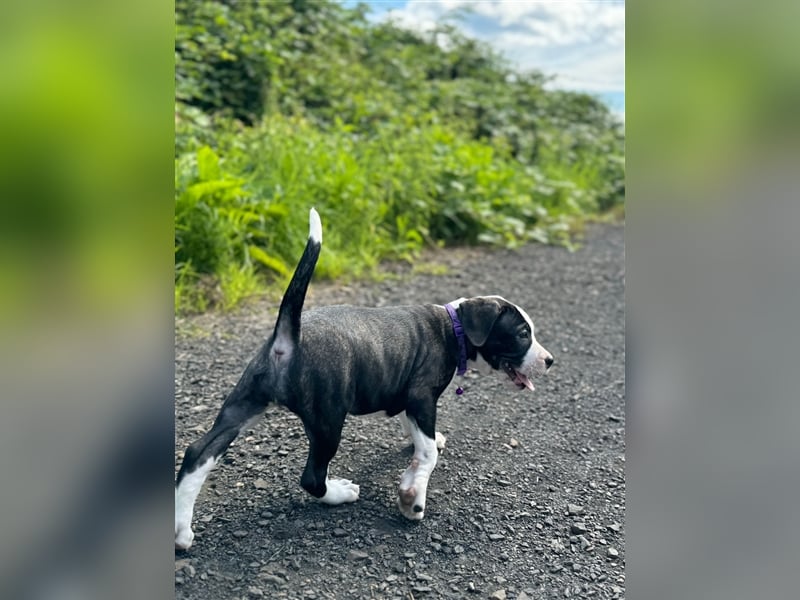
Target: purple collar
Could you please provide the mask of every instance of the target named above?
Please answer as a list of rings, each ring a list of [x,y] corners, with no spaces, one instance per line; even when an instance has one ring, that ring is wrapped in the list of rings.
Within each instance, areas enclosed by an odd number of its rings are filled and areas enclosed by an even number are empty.
[[[466,343],[462,324],[458,316],[454,307],[448,303],[445,307],[452,321],[453,329],[457,339],[459,348],[459,357],[457,373],[459,376],[464,375],[467,369],[467,354]]]

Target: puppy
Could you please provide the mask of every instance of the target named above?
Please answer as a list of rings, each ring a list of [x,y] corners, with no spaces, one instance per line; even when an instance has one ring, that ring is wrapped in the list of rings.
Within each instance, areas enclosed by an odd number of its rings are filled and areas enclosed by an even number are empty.
[[[206,477],[238,434],[252,425],[272,402],[283,405],[301,418],[309,441],[308,457],[300,482],[306,491],[324,503],[335,505],[358,500],[360,486],[348,480],[330,477],[327,466],[336,454],[346,416],[385,411],[388,416],[400,415],[402,427],[412,438],[415,454],[400,480],[398,505],[401,513],[411,521],[424,518],[427,485],[445,439],[435,431],[437,400],[455,375],[465,373],[468,361],[485,361],[492,369],[503,372],[521,389],[535,389],[528,374],[545,372],[553,363],[553,356],[535,341],[533,323],[524,310],[498,296],[462,298],[445,305],[425,305],[379,308],[343,306],[324,307],[301,314],[306,292],[320,254],[322,232],[319,214],[311,208],[309,239],[283,299],[273,333],[247,367],[222,407],[210,431],[187,449],[175,485],[175,546],[187,550],[195,537],[191,528],[194,504]]]

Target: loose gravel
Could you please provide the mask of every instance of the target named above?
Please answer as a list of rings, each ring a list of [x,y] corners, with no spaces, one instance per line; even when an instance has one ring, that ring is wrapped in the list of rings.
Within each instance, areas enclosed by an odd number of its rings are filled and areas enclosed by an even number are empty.
[[[305,307],[343,303],[369,305],[444,303],[462,296],[498,294],[524,307],[535,321],[537,338],[557,359],[549,374],[534,380],[536,391],[519,391],[502,375],[467,373],[460,398],[449,388],[440,400],[437,424],[448,440],[431,479],[424,521],[405,521],[396,508],[397,484],[413,452],[396,420],[380,415],[348,418],[330,473],[361,484],[360,500],[334,508],[317,503],[298,486],[308,447],[300,420],[281,408],[271,408],[262,420],[238,438],[208,480],[195,508],[193,548],[175,554],[175,597],[196,600],[271,598],[506,598],[623,598],[625,594],[625,375],[623,227],[614,224],[588,227],[583,246],[575,252],[535,244],[515,250],[458,249],[435,252],[430,259],[449,268],[448,275],[418,274],[440,270],[393,266],[387,279],[379,283],[340,285],[312,282]],[[176,322],[176,471],[187,446],[209,428],[223,400],[272,328],[278,306],[263,302],[237,315],[208,314]]]

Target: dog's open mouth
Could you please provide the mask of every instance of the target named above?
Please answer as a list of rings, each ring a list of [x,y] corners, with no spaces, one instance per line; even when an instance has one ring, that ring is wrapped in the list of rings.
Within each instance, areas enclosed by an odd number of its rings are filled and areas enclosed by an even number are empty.
[[[502,361],[501,366],[515,385],[520,389],[528,388],[532,391],[535,389],[533,384],[529,378],[523,373],[514,368],[508,361]]]

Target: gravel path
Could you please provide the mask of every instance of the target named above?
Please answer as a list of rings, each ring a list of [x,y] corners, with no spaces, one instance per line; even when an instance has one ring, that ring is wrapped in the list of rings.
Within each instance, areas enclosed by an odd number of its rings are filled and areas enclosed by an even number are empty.
[[[234,443],[198,498],[194,521],[195,540],[190,552],[175,552],[176,597],[189,599],[270,598],[622,598],[625,594],[625,429],[624,247],[622,226],[596,225],[587,229],[584,246],[573,254],[562,248],[529,245],[518,250],[449,250],[434,254],[434,260],[452,267],[447,275],[413,275],[402,267],[386,282],[348,286],[312,283],[305,307],[341,303],[372,305],[443,303],[464,296],[499,294],[524,307],[535,321],[537,338],[557,359],[549,374],[535,380],[536,392],[518,391],[501,376],[468,373],[463,397],[446,390],[439,404],[437,426],[449,438],[430,483],[425,520],[413,523],[402,518],[396,506],[396,485],[411,456],[411,446],[400,438],[399,422],[381,415],[348,418],[331,472],[361,485],[357,503],[331,507],[318,504],[298,486],[307,448],[300,419],[277,407]],[[223,399],[271,329],[278,307],[265,304],[235,316],[205,315],[176,323],[176,470],[187,446],[209,428]]]

